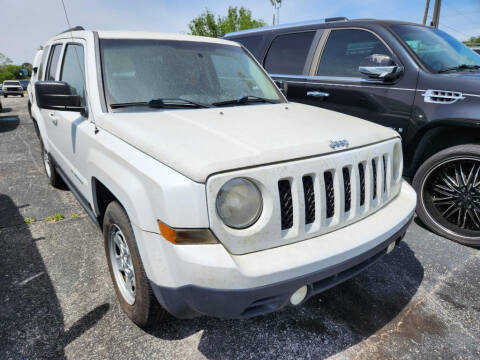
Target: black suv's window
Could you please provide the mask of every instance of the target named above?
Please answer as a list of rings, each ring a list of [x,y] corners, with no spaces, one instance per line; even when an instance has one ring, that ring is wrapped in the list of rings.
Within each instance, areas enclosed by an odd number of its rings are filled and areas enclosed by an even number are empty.
[[[230,40],[238,42],[244,46],[246,48],[253,54],[255,54],[260,44],[262,39],[262,35],[257,35],[253,36],[250,36],[232,39]]]
[[[80,95],[82,99],[82,103],[85,104],[84,97],[84,88],[85,84],[84,77],[84,53],[83,46],[76,44],[68,44],[66,48],[61,72],[60,80],[67,82],[71,89],[73,95]]]
[[[47,56],[49,52],[50,47],[48,46],[46,46],[43,50],[41,62],[39,66],[38,73],[38,80],[43,80],[44,66],[45,68]]]
[[[302,74],[308,53],[315,35],[315,31],[294,33],[277,36],[272,42],[264,63],[265,69],[272,74],[287,74],[298,75]]]
[[[321,58],[317,71],[317,75],[322,76],[357,77],[361,75],[358,68],[363,59],[368,56],[374,54],[381,54],[391,56],[389,51],[379,38],[367,31],[352,29],[345,29],[343,30],[335,30],[331,32]]]
[[[57,44],[52,47],[52,49],[47,72],[46,80],[55,80],[55,76],[58,63],[60,56],[62,45],[61,44]]]

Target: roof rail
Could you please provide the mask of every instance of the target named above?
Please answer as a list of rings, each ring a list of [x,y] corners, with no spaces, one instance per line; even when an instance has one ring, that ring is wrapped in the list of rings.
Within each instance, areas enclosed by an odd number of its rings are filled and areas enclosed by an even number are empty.
[[[327,18],[325,19],[325,23],[331,22],[342,21],[348,21],[348,18],[346,17],[330,17],[332,18]]]
[[[81,26],[77,26],[70,28],[58,34],[58,35],[63,34],[69,32],[75,31],[79,31],[86,30]]]
[[[299,26],[315,25],[329,22],[338,21],[348,21],[348,18],[344,17],[333,17],[335,18],[318,19],[292,23],[287,23],[273,26],[269,26],[238,31],[225,34],[224,37],[227,37],[235,35],[240,35],[262,31],[266,31],[292,27]]]

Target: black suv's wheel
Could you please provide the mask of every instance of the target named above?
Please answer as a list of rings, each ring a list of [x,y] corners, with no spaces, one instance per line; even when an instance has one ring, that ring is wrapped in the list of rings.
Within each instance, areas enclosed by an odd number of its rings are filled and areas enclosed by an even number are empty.
[[[480,145],[469,144],[452,147],[444,150],[427,159],[418,170],[413,181],[413,185],[417,192],[418,196],[417,214],[426,226],[438,234],[463,244],[480,246]]]
[[[134,234],[128,217],[122,206],[118,203],[114,201],[108,205],[105,213],[103,225],[104,244],[110,273],[118,299],[122,308],[127,315],[134,323],[140,327],[147,327],[158,321],[163,312],[153,293],[146,275],[138,250]]]
[[[42,158],[44,166],[45,172],[49,181],[50,184],[56,188],[64,188],[65,184],[61,178],[58,174],[55,168],[54,163],[52,158],[48,152],[45,148],[42,140],[40,140],[41,149],[42,153]]]

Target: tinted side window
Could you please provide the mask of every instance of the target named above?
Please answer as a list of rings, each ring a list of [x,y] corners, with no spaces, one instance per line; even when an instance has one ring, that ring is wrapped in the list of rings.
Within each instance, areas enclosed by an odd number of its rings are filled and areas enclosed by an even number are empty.
[[[66,48],[62,67],[61,72],[60,80],[67,82],[71,89],[73,95],[80,95],[82,99],[82,104],[85,104],[84,97],[84,88],[85,84],[84,79],[84,53],[83,46],[76,44],[68,44]]]
[[[257,51],[260,44],[263,36],[261,35],[254,35],[256,36],[251,36],[239,38],[232,39],[232,40],[240,43],[246,48],[253,54],[256,54],[256,50]]]
[[[46,46],[43,50],[41,62],[39,66],[38,73],[38,80],[43,80],[44,69],[46,65],[46,62],[47,56],[49,52],[50,47],[48,46]]]
[[[315,31],[295,33],[277,36],[273,41],[266,57],[264,65],[266,70],[270,73],[275,74],[288,74],[297,75],[302,74],[306,59],[315,34]]]
[[[381,54],[391,56],[391,54],[384,44],[374,35],[368,31],[360,30],[348,30],[336,30],[332,31],[329,37],[317,70],[317,75],[323,76],[358,77],[362,75],[357,69],[364,58],[372,54]]]
[[[61,44],[57,44],[52,47],[48,68],[45,81],[46,80],[55,80],[55,76],[58,63],[60,56],[62,45]]]

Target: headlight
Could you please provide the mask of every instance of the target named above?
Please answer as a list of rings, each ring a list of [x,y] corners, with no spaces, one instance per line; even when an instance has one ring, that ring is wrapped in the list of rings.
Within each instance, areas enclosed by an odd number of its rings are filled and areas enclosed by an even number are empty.
[[[396,183],[399,179],[401,175],[401,173],[403,169],[403,164],[402,151],[401,144],[402,143],[398,142],[394,145],[393,154],[393,181]]]
[[[243,178],[234,178],[225,183],[221,188],[218,193],[216,201],[216,207],[218,215],[227,226],[238,229],[242,229],[251,226],[257,221],[261,214],[263,205],[262,197],[260,192],[256,185],[251,181]]]

